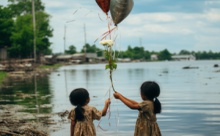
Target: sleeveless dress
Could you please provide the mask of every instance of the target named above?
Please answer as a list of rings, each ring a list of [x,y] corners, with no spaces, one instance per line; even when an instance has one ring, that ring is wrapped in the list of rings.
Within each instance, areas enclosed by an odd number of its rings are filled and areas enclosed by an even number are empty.
[[[139,102],[140,107],[139,114],[136,123],[135,131],[134,136],[161,136],[161,133],[158,125],[156,121],[157,121],[156,116],[154,113],[154,105],[152,101],[147,100],[140,103]]]
[[[84,116],[85,116],[85,120],[83,121],[75,121],[75,116],[75,107],[69,114],[68,119],[70,119],[75,122],[74,133],[74,135],[72,136],[96,136],[96,132],[95,127],[93,123],[93,120],[100,120],[100,119],[102,116],[102,112],[97,110],[96,108],[88,105],[86,105],[82,107],[85,111]]]

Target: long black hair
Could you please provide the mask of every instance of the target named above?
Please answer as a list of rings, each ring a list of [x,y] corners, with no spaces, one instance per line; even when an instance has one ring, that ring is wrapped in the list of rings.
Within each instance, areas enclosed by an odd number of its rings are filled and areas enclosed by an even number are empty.
[[[84,106],[86,104],[88,97],[89,99],[89,94],[87,90],[83,88],[76,88],[78,89],[74,89],[71,93],[70,92],[69,99],[72,105],[76,106],[75,111],[75,119],[79,121],[83,121],[84,119],[84,109],[81,107]]]
[[[152,81],[147,81],[143,83],[140,88],[141,92],[141,94],[145,96],[148,99],[154,102],[154,112],[155,114],[160,113],[161,113],[161,108],[162,110],[161,104],[159,100],[157,98],[160,94],[160,88],[158,84],[156,82]]]

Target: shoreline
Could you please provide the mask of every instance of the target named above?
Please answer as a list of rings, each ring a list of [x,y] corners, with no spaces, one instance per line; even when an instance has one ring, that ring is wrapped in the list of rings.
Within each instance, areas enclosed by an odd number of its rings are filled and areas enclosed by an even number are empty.
[[[40,114],[24,112],[21,111],[27,109],[27,107],[19,105],[11,105],[7,104],[9,105],[0,105],[0,135],[2,134],[6,134],[18,136],[28,135],[35,136],[49,136],[50,132],[54,132],[59,130],[59,125],[63,123],[67,123],[67,119],[63,119],[63,117],[66,117],[68,113],[67,111],[63,112],[56,113],[50,114]],[[54,119],[52,118],[55,116],[59,116],[61,118]]]
[[[4,105],[0,105],[0,135],[12,135],[19,136],[23,135],[42,136],[49,136],[50,131],[55,131],[59,129],[58,123],[63,123],[68,121],[64,119],[63,118],[68,115],[68,111],[63,111],[58,113],[44,114],[26,112],[25,110],[37,110],[38,107],[34,108],[35,109],[30,109],[27,107],[19,105],[7,104],[2,104]],[[8,87],[7,84],[12,78],[20,80],[25,79],[23,80],[28,80],[34,76],[43,76],[55,70],[60,67],[66,65],[64,64],[56,64],[54,65],[40,65],[36,67],[33,71],[16,71],[10,72],[0,71],[0,90]],[[35,96],[30,95],[26,95],[22,93],[16,96],[22,99],[24,97],[29,97],[31,98]],[[54,116],[57,116],[55,120]],[[8,97],[8,95],[6,96],[4,97]]]
[[[54,65],[40,65],[35,68],[33,69],[35,70],[30,71],[18,70],[9,72],[5,71],[0,71],[0,90],[3,86],[4,88],[4,83],[7,82],[8,78],[29,78],[35,75],[35,74],[40,75],[43,73],[43,74],[45,73],[49,73],[58,68],[65,65],[66,64],[56,64]]]

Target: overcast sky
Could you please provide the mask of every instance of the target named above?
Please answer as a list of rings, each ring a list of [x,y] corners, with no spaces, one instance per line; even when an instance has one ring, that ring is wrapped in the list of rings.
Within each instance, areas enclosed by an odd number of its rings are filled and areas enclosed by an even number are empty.
[[[191,51],[207,51],[211,50],[215,52],[220,52],[220,0],[135,0],[133,9],[127,18],[126,18],[118,25],[118,29],[113,32],[111,36],[112,39],[116,39],[115,46],[117,50],[126,50],[128,45],[135,46],[143,46],[146,50],[155,51],[160,51],[167,48],[172,53],[176,52],[177,53],[183,49]],[[77,50],[81,49],[85,42],[93,44],[98,37],[100,39],[101,35],[108,30],[106,16],[98,6],[95,0],[41,0],[45,5],[47,13],[51,15],[51,26],[54,30],[54,35],[51,39],[52,45],[51,47],[54,52],[63,52],[64,48],[64,27],[66,24],[66,48],[67,50],[70,44],[76,46]],[[7,5],[7,0],[0,0],[1,5]],[[99,47],[102,48],[98,40],[95,44]],[[86,29],[86,41],[84,34],[84,24]]]

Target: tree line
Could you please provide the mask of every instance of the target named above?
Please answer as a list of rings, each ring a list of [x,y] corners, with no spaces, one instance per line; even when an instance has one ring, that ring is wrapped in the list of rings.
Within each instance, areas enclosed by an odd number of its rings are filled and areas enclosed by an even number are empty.
[[[156,55],[158,56],[158,60],[171,60],[173,55],[191,55],[195,56],[197,60],[215,60],[220,59],[220,52],[216,52],[208,51],[210,52],[203,51],[199,51],[197,52],[193,51],[181,50],[180,52],[176,53],[172,53],[167,49],[162,50],[157,52],[158,51],[149,51],[144,49],[144,47],[140,47],[138,46],[134,47],[128,46],[126,50],[124,51],[116,51],[115,53],[116,57],[121,58],[129,58],[133,60],[151,60],[151,55]],[[85,52],[90,53],[97,53],[97,56],[100,57],[104,56],[103,53],[103,49],[96,47],[96,45],[91,45],[87,43],[87,44],[84,45],[80,52],[83,53]],[[70,45],[68,50],[65,51],[66,54],[73,54],[77,53],[77,50],[75,46],[74,45]]]

